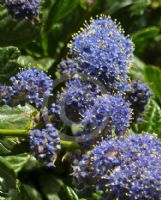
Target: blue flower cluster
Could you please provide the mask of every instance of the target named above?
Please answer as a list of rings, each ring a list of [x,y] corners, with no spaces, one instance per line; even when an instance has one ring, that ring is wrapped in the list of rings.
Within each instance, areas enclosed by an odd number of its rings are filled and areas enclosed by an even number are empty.
[[[57,118],[61,117],[60,116],[61,108],[58,104],[52,103],[52,104],[49,110],[49,114],[51,115],[52,114]]]
[[[134,199],[141,200],[145,199],[148,200],[152,200],[161,199],[161,151],[160,140],[156,137],[150,134],[146,134],[144,135],[135,135],[124,137],[113,138],[102,141],[101,143],[92,150],[82,155],[82,159],[79,161],[75,161],[75,165],[73,168],[73,174],[74,180],[84,191],[92,188],[98,190],[102,190],[104,194],[103,195],[103,200],[112,199],[119,199],[130,200]]]
[[[45,164],[46,162],[48,167],[52,167],[53,166],[57,156],[58,151],[61,149],[60,140],[60,139],[58,136],[58,130],[51,124],[47,124],[45,128],[41,130],[36,129],[32,131],[29,133],[30,143],[30,148],[33,155],[37,158],[45,162]]]
[[[85,130],[84,130],[78,134],[83,134],[87,132],[87,126],[89,131],[89,127],[93,127],[98,128],[101,122],[106,118],[108,122],[106,127],[110,132],[114,131],[118,134],[127,128],[131,119],[131,111],[128,104],[121,96],[124,93],[129,81],[127,69],[132,61],[133,53],[133,45],[130,39],[124,36],[124,32],[119,25],[112,21],[110,17],[101,16],[95,20],[91,20],[91,24],[86,24],[84,29],[82,29],[78,34],[74,35],[73,40],[69,45],[71,58],[61,62],[59,66],[60,72],[62,74],[73,75],[77,74],[79,78],[74,78],[74,80],[68,81],[64,90],[63,93],[58,96],[58,104],[61,104],[61,108],[65,110],[66,114],[71,119],[78,119],[78,121],[82,120]],[[108,98],[110,95],[114,95],[116,92],[120,96]],[[89,81],[85,81],[83,77],[89,77]],[[104,94],[109,94],[107,98],[103,97]],[[103,85],[105,89],[103,92],[101,85]],[[93,85],[93,78],[95,83]],[[80,73],[81,77],[79,77]]]
[[[85,112],[87,108],[89,108],[93,105],[96,98],[96,97],[101,95],[101,91],[98,85],[94,85],[96,84],[89,82],[91,81],[85,81],[78,77],[79,78],[73,78],[70,80],[66,82],[66,88],[62,94],[58,95],[58,103],[60,106],[62,111],[62,109],[64,109],[68,118],[69,118],[76,121],[80,121],[82,118],[83,113]],[[72,113],[71,111],[72,109]]]
[[[131,82],[130,86],[126,92],[126,99],[131,103],[131,107],[133,110],[133,116],[134,120],[139,120],[142,112],[144,111],[144,109],[148,102],[148,100],[151,95],[150,89],[145,85],[140,82],[141,81],[135,80]]]
[[[10,80],[12,84],[11,86],[1,86],[2,94],[1,93],[2,99],[2,103],[10,105],[20,104],[24,104],[26,102],[33,104],[37,107],[41,107],[43,103],[44,98],[46,98],[50,96],[52,92],[53,80],[44,72],[38,69],[26,69],[28,70],[23,70],[22,72],[17,74],[17,75],[10,78]]]
[[[45,162],[48,167],[53,166],[59,151],[64,143],[60,141],[58,130],[70,137],[77,137],[77,141],[82,144],[80,150],[88,152],[82,155],[82,159],[75,162],[73,177],[82,190],[90,189],[103,190],[105,200],[118,198],[123,199],[153,199],[157,199],[160,191],[159,186],[160,177],[155,174],[160,175],[159,168],[160,161],[159,158],[160,154],[159,141],[153,136],[149,134],[142,136],[137,135],[125,137],[132,119],[132,109],[136,112],[142,112],[150,95],[149,91],[146,87],[135,81],[129,86],[129,79],[127,69],[132,62],[133,52],[133,45],[130,39],[124,36],[123,30],[114,22],[108,17],[102,16],[95,20],[91,20],[91,24],[86,24],[84,28],[78,34],[74,35],[73,40],[70,44],[70,57],[60,63],[58,67],[61,75],[59,87],[55,86],[57,93],[50,102],[47,125],[41,130],[32,130],[29,134],[31,153],[38,159]],[[3,104],[13,105],[29,103],[40,109],[42,106],[45,99],[52,96],[53,88],[53,80],[46,73],[36,69],[26,69],[19,73],[15,76],[10,78],[11,86],[0,86],[0,93]],[[17,6],[21,2],[23,10],[16,11],[16,18],[26,18],[31,19],[38,15],[38,10],[32,11],[37,8],[40,1],[8,1],[5,2],[11,3],[9,9],[14,8],[13,3]],[[29,3],[32,13],[25,11]],[[41,108],[40,116],[44,114]],[[117,138],[111,138],[114,134]],[[102,142],[96,146],[101,140]],[[154,167],[155,162],[157,163]]]
[[[125,99],[119,96],[104,95],[103,97],[98,97],[100,98],[95,99],[94,105],[92,106],[83,113],[83,120],[82,122],[85,127],[93,127],[93,128],[97,127],[99,132],[103,130],[99,130],[99,129],[103,129],[106,134],[108,133],[109,134],[113,132],[117,135],[119,135],[126,130],[130,123],[131,117],[131,112],[130,105],[129,103],[125,101]]]
[[[5,6],[8,10],[11,15],[17,19],[27,19],[31,20],[35,18],[39,15],[39,9],[41,2],[41,0],[5,0],[4,3]]]
[[[78,73],[77,71],[78,67],[78,62],[77,64],[74,60],[67,58],[69,59],[63,60],[61,61],[58,66],[59,70],[61,74],[72,75]]]
[[[128,78],[127,69],[132,61],[133,55],[133,44],[129,38],[124,36],[124,32],[119,25],[112,21],[110,17],[102,16],[95,20],[92,19],[90,24],[85,24],[85,28],[73,36],[73,41],[69,45],[71,55],[75,63],[77,63],[76,67],[78,71],[83,73],[88,74],[102,81],[107,88],[107,90],[113,93],[119,92],[120,93],[124,93],[128,82]]]

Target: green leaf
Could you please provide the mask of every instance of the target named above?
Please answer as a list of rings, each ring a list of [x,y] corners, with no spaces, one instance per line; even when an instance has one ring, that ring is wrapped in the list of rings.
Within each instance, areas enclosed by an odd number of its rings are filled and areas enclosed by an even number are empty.
[[[17,181],[16,185],[17,187],[17,193],[16,200],[23,200],[21,199],[26,200],[40,200],[42,199],[38,191],[32,186],[22,183],[18,180]]]
[[[134,131],[138,133],[144,132],[148,132],[157,134],[159,138],[160,136],[161,138],[161,110],[159,106],[154,100],[150,99],[148,104],[144,112],[143,116],[143,120],[142,122],[135,125],[134,127]]]
[[[35,108],[32,106],[28,104],[24,105],[26,106],[21,106],[19,105],[13,108],[6,105],[1,107],[0,108],[0,129],[29,129],[33,127],[34,117],[35,116],[37,112]]]
[[[151,2],[151,0],[134,0],[130,10],[131,10],[131,15],[143,15],[144,13],[144,12],[150,4]]]
[[[0,195],[0,200],[14,200],[10,197],[1,197]]]
[[[134,59],[134,61],[131,67],[128,69],[129,71],[130,76],[134,79],[143,80],[141,81],[145,82],[144,71],[145,71],[145,67],[146,67],[145,63],[141,61],[138,57],[135,56]]]
[[[152,27],[148,27],[141,30],[133,34],[132,37],[133,41],[135,45],[135,53],[141,54],[144,50],[148,43],[150,39],[154,39],[155,35],[156,37],[160,31],[160,29],[159,28],[155,26],[150,26]]]
[[[66,0],[58,0],[60,1],[56,1],[53,5],[49,13],[48,18],[46,22],[46,26],[45,29],[48,30],[49,30],[49,29],[52,25],[52,24],[57,22],[61,20],[71,13],[76,9],[79,4],[79,0],[72,0],[74,1]]]
[[[103,191],[98,190],[98,191],[93,192],[89,198],[87,199],[90,200],[102,200],[102,197]],[[108,200],[108,197],[107,198]]]
[[[65,200],[79,200],[78,196],[77,195],[71,187],[65,185],[64,187],[63,185],[63,194],[65,195],[62,195],[66,198],[64,199],[63,200],[67,199]]]
[[[88,8],[88,4],[86,0],[80,0],[80,6],[85,10],[89,9]]]
[[[61,200],[57,193],[53,193],[55,194],[49,194],[47,195],[48,199],[49,200],[54,200],[52,199],[57,200]]]
[[[31,21],[27,20],[16,20],[11,17],[6,10],[0,12],[0,46],[4,46],[15,45],[21,47],[23,47],[34,39],[39,33],[40,32],[38,23],[32,23]]]
[[[14,147],[18,142],[17,138],[13,137],[15,138],[10,138],[0,139],[0,155],[6,155],[10,154],[12,150]]]
[[[58,193],[61,199],[62,200],[79,200],[78,196],[75,192],[70,186],[64,185],[61,187],[61,189]]]
[[[160,30],[159,28],[155,26],[150,26],[152,27],[148,27],[141,30],[137,32],[132,35],[132,40],[133,38],[134,43],[138,41],[139,39],[143,39],[145,40],[150,39],[154,37],[158,34]]]
[[[112,14],[123,8],[128,6],[132,4],[132,1],[126,0],[121,0],[123,1],[118,0],[112,1],[114,0],[108,0],[107,2],[109,10],[108,8],[107,13],[109,14],[107,15]]]
[[[62,187],[64,183],[59,179],[54,176],[55,175],[49,174],[42,174],[42,175],[39,179],[41,187],[43,192],[47,198],[49,200],[63,200],[59,197],[58,192],[60,191],[61,193],[61,187]]]
[[[0,48],[0,78],[1,82],[4,81],[8,80],[11,76],[17,72],[20,65],[17,62],[18,57],[20,56],[20,52],[18,48],[16,47],[11,46],[9,47]]]
[[[2,195],[7,198],[9,196],[12,194],[12,196],[15,196],[16,190],[16,178],[15,174],[12,169],[10,165],[4,161],[4,158],[0,156],[0,177],[1,179],[0,184],[1,192],[0,196],[2,196]]]
[[[18,58],[18,62],[22,67],[27,68],[27,67],[34,68],[36,67],[42,70],[47,71],[51,68],[54,62],[54,59],[53,59],[49,57],[44,58],[36,60],[33,57],[29,56],[21,56]]]
[[[26,153],[24,153],[22,154],[15,155],[3,156],[4,157],[0,156],[0,159],[3,159],[3,163],[5,163],[8,167],[9,165],[11,170],[12,169],[16,176],[20,170],[21,172],[21,170],[24,166],[29,160],[30,159],[30,155]]]
[[[161,103],[161,84],[160,86],[161,80],[161,69],[158,67],[150,65],[147,65],[145,69],[144,75],[145,77],[145,79],[147,83],[153,92],[154,94],[159,100]]]
[[[136,57],[134,57],[134,62],[130,69],[129,67],[129,72],[130,76],[134,79],[142,80],[144,83],[148,84],[151,89],[153,93],[158,99],[161,103],[161,89],[160,85],[161,81],[161,69],[159,67],[150,65],[146,65],[146,64]]]

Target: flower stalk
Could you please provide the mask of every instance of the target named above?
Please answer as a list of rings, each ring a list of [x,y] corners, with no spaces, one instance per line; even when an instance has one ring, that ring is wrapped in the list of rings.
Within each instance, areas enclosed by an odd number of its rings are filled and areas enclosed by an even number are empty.
[[[2,136],[9,137],[7,136],[14,137],[28,137],[29,130],[17,129],[0,129],[0,136]],[[75,142],[71,141],[69,141],[61,140],[60,143],[63,149],[64,148],[70,150],[78,149],[79,148],[79,144]]]

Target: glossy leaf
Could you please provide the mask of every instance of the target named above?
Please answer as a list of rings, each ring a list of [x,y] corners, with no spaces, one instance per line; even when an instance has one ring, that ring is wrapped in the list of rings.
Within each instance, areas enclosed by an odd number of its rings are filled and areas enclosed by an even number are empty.
[[[128,70],[129,70],[129,75],[134,79],[143,80],[141,81],[145,82],[144,71],[145,71],[145,67],[146,67],[145,63],[141,61],[138,57],[134,56],[134,60],[132,65],[130,66]]]
[[[33,127],[34,117],[37,112],[35,108],[28,104],[24,105],[26,106],[20,106],[20,105],[13,108],[6,105],[1,107],[0,108],[0,129],[28,129],[32,127]]]
[[[64,186],[64,193],[67,199],[72,200],[79,200],[78,196],[77,195],[74,190],[70,187],[68,186]]]
[[[161,103],[161,69],[158,67],[150,65],[147,65],[145,69],[145,74],[144,72],[145,79],[147,83],[153,92],[153,93],[159,100]]]
[[[24,46],[23,47],[34,39],[39,33],[39,24],[37,23],[33,23],[28,20],[18,20],[14,19],[10,16],[6,10],[0,12],[0,46],[4,46],[15,45],[20,47]]]
[[[61,179],[59,179],[53,175],[52,174],[48,175],[50,174],[41,174],[43,175],[39,178],[41,187],[42,187],[42,190],[48,200],[62,200],[58,194],[59,190],[60,192],[62,191],[61,188],[63,185],[64,184]]]
[[[150,39],[154,39],[155,35],[156,37],[160,31],[161,30],[157,27],[153,26],[152,27],[148,27],[140,30],[132,35],[133,43],[134,41],[136,51],[134,51],[138,54],[141,54],[143,52],[147,45]]]
[[[107,3],[108,7],[109,7],[107,12],[108,14],[112,14],[120,10],[121,9],[126,7],[127,6],[131,5],[132,3],[132,1],[126,0],[121,0],[123,1],[118,0],[112,1],[114,0],[108,0]]]
[[[46,30],[48,30],[52,25],[52,24],[57,22],[61,20],[71,13],[79,4],[79,0],[73,0],[72,2],[69,0],[58,0],[60,1],[56,1],[55,5],[54,3],[49,13],[48,18],[46,22]]]
[[[142,122],[141,122],[134,126],[134,130],[138,133],[145,132],[154,133],[158,135],[158,137],[161,137],[161,109],[157,103],[153,100],[151,99],[148,104],[144,113],[143,116]]]
[[[21,199],[26,200],[42,200],[41,195],[39,193],[34,187],[23,183],[18,180],[17,181],[16,185],[17,191],[17,193],[16,200],[23,200]]]
[[[5,155],[6,155],[10,154],[15,145],[19,143],[17,142],[19,142],[17,138],[3,138],[1,139],[0,140],[0,156]]]
[[[151,1],[149,0],[137,0],[133,1],[133,3],[131,7],[131,15],[143,15],[145,10],[146,10],[146,8],[150,5]]]
[[[54,59],[48,57],[40,59],[37,59],[37,60],[30,56],[20,56],[18,60],[18,62],[22,67],[27,68],[27,67],[31,68],[35,68],[35,67],[45,71],[48,71],[52,66],[54,62]]]
[[[11,76],[17,72],[20,66],[17,62],[18,57],[20,56],[20,52],[18,48],[17,47],[9,46],[10,47],[5,47],[1,48],[0,46],[0,78],[1,82],[4,81],[8,81]]]
[[[5,196],[7,198],[9,197],[11,192],[12,192],[12,196],[16,196],[16,177],[14,172],[9,164],[5,162],[3,157],[0,156],[0,175],[1,181],[0,185],[1,189],[1,193],[0,196]]]
[[[23,168],[25,164],[29,161],[30,155],[26,153],[23,154],[13,155],[12,155],[0,157],[0,159],[3,159],[3,163],[4,163],[8,166],[10,166],[10,170],[11,168],[16,175],[17,175],[19,171]]]

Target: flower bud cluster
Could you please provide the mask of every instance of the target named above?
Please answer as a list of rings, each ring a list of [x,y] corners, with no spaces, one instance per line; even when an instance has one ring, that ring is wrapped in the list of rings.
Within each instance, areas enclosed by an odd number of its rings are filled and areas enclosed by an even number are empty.
[[[41,2],[41,0],[5,0],[4,3],[5,6],[8,10],[11,15],[17,19],[27,19],[31,20],[35,18],[39,15],[39,9]]]
[[[140,82],[141,81],[133,80],[130,85],[128,89],[126,91],[126,99],[131,103],[131,107],[133,110],[133,117],[135,121],[139,120],[141,118],[141,114],[142,114],[144,110],[146,105],[147,105],[149,97],[152,95],[149,88],[145,85]]]
[[[44,99],[49,97],[52,93],[53,81],[46,73],[38,69],[27,69],[10,78],[11,86],[1,86],[2,94],[1,93],[2,99],[2,103],[5,104],[11,105],[20,104],[30,103],[34,105],[38,108],[42,106],[43,104]]]
[[[51,124],[47,124],[45,128],[41,130],[37,129],[33,130],[29,133],[30,143],[30,148],[33,155],[40,160],[41,160],[48,164],[46,165],[49,167],[53,166],[55,161],[57,157],[57,153],[61,148],[60,142],[60,138],[58,136],[58,130]]]

